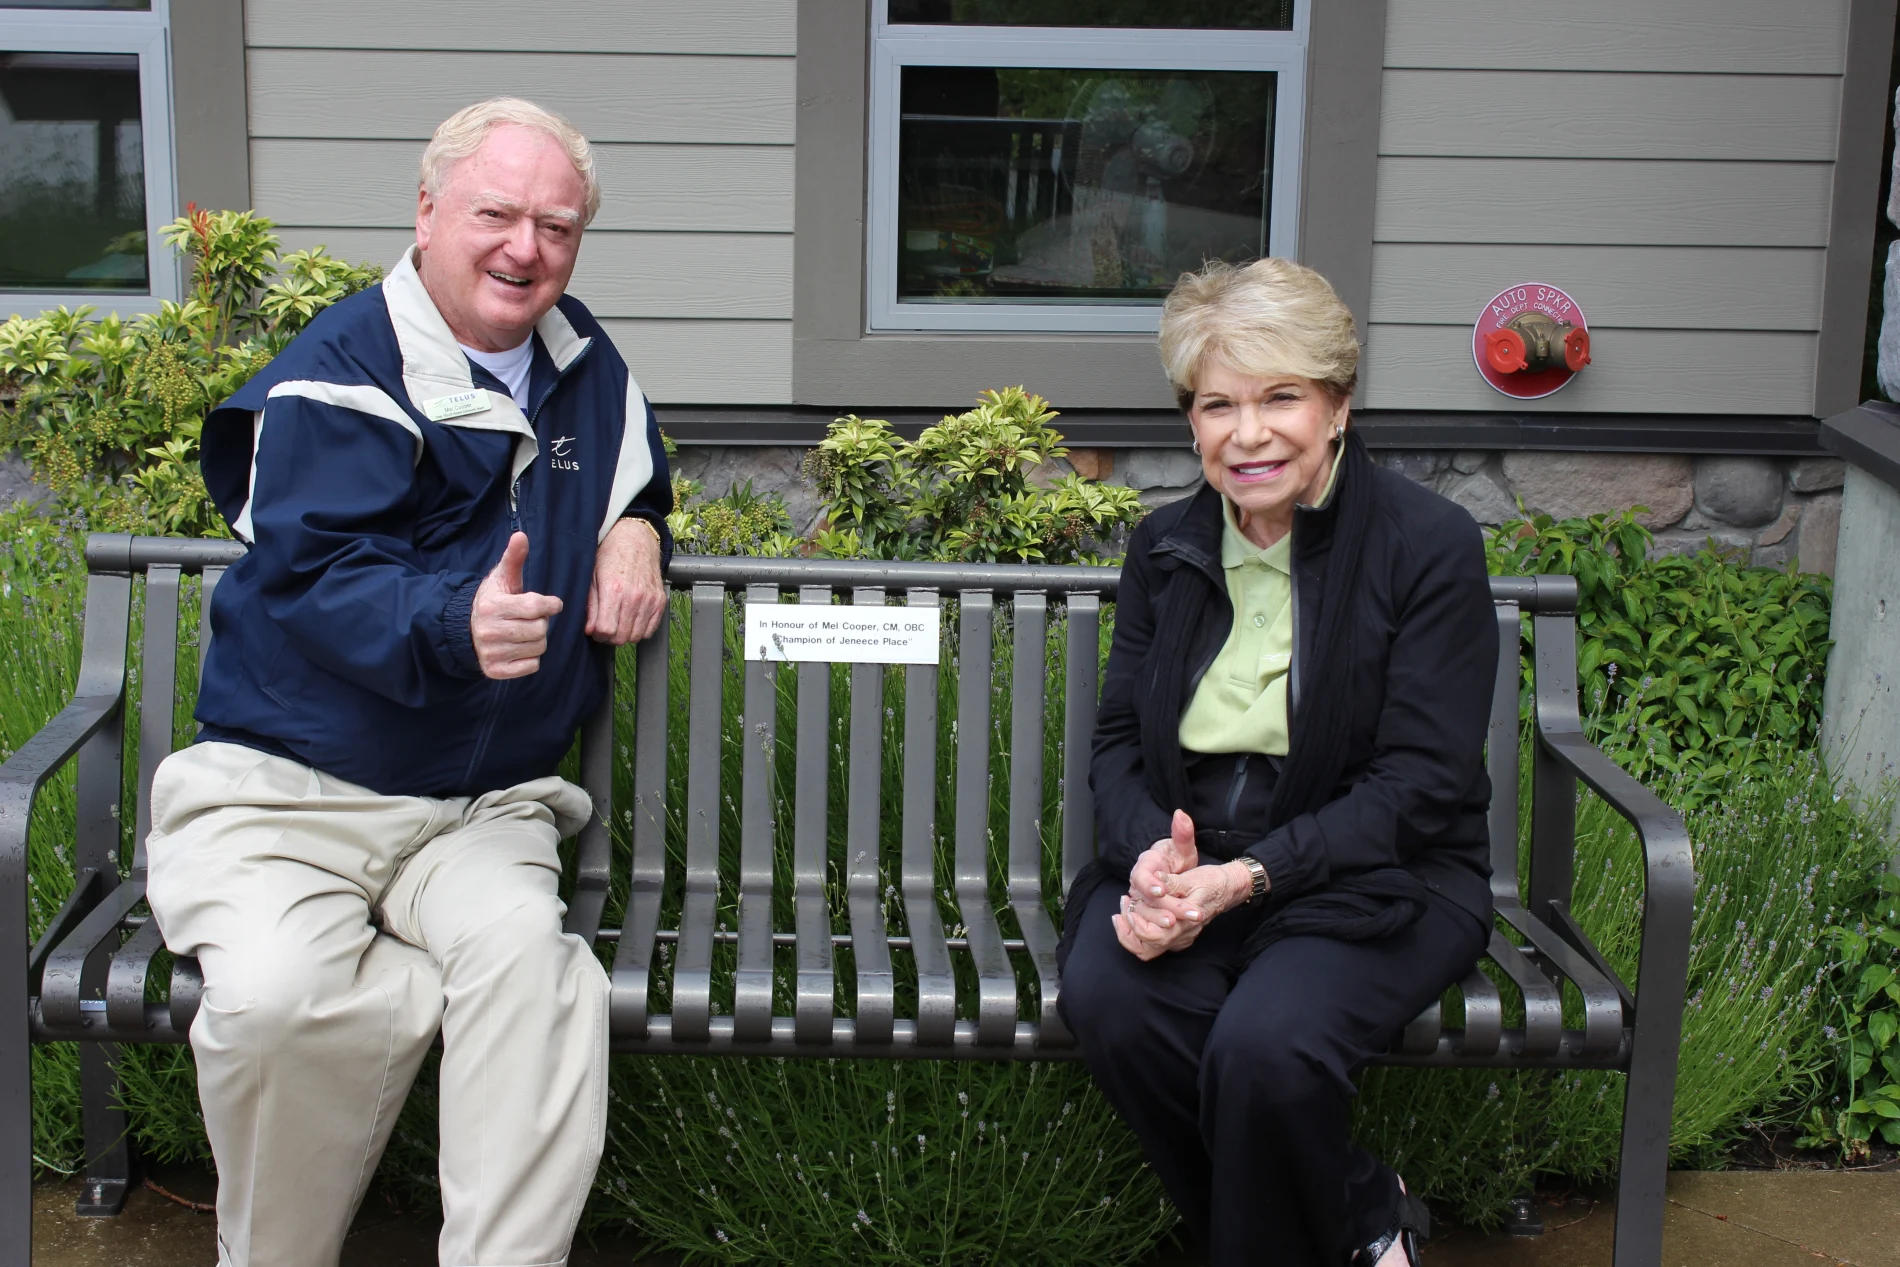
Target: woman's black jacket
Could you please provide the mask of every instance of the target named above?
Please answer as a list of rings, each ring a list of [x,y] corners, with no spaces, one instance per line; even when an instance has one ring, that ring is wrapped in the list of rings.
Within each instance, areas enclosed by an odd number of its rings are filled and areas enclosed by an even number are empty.
[[[1489,927],[1491,904],[1486,817],[1490,788],[1482,757],[1500,647],[1480,531],[1467,511],[1398,474],[1362,461],[1353,472],[1374,480],[1361,564],[1351,664],[1313,645],[1338,496],[1323,508],[1297,508],[1292,533],[1294,650],[1287,698],[1296,743],[1302,703],[1349,701],[1351,712],[1345,771],[1326,804],[1273,828],[1247,850],[1267,868],[1276,904],[1323,889],[1341,877],[1397,865]],[[1153,675],[1170,671],[1187,675],[1177,697],[1184,706],[1231,631],[1233,616],[1221,566],[1222,499],[1205,485],[1195,495],[1151,513],[1133,532],[1119,587],[1113,641],[1103,685],[1091,766],[1100,855],[1107,875],[1121,882],[1140,852],[1169,833],[1172,810],[1161,778],[1143,768],[1141,736],[1151,727],[1174,743],[1180,716],[1155,716]],[[1182,612],[1190,627],[1171,643],[1190,649],[1171,664],[1150,663],[1156,610]]]

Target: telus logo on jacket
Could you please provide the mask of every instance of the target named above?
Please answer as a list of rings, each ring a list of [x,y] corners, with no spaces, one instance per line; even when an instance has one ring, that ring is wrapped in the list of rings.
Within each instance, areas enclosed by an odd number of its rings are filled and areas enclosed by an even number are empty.
[[[216,589],[211,615],[214,637],[196,713],[204,740],[235,742],[282,755],[387,795],[474,795],[552,773],[605,686],[612,651],[584,635],[596,545],[623,514],[647,518],[664,535],[672,493],[656,420],[624,363],[584,305],[567,296],[537,324],[526,415],[495,378],[471,366],[423,288],[411,252],[382,284],[327,309],[270,365],[206,418],[202,446],[203,477],[219,510],[250,549]],[[468,619],[475,592],[516,529],[530,537],[525,585],[562,599],[538,673],[503,683],[483,677],[473,651]]]

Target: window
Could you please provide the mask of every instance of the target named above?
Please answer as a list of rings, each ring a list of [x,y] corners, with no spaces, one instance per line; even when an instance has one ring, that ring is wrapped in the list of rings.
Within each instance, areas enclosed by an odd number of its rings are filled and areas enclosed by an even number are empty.
[[[1239,262],[1269,254],[1295,256],[1306,48],[1305,5],[1286,0],[881,0],[874,7],[866,275],[871,331],[993,331],[1152,332],[1173,278],[1213,257]]]
[[[174,214],[165,0],[67,0],[62,4],[0,0],[0,312],[33,312],[57,304],[96,304],[129,313],[154,309],[159,299],[179,297],[178,270],[157,232]]]

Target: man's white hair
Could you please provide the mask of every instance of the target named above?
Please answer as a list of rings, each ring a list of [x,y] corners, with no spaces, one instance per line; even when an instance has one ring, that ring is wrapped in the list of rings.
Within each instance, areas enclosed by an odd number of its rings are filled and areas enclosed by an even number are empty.
[[[540,131],[561,143],[584,186],[583,226],[592,222],[602,201],[591,148],[586,138],[564,117],[522,98],[497,97],[463,108],[438,126],[421,159],[420,183],[436,199],[455,164],[477,152],[494,127],[514,124]]]

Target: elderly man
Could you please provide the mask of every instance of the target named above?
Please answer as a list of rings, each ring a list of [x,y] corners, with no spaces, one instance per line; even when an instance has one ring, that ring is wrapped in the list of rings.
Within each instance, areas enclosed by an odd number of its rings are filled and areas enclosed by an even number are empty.
[[[469,107],[441,125],[423,156],[415,245],[380,287],[338,303],[205,422],[205,483],[249,553],[227,573],[211,609],[214,640],[198,707],[201,741],[164,762],[154,784],[148,897],[171,950],[200,958],[206,994],[191,1033],[206,1127],[217,1163],[220,1264],[332,1265],[423,1056],[440,1031],[442,1264],[562,1264],[603,1146],[608,981],[587,944],[562,932],[557,846],[594,812],[586,794],[554,773],[582,718],[602,701],[613,647],[651,634],[663,614],[669,481],[656,423],[627,367],[584,306],[563,294],[599,198],[589,145],[565,120],[525,101],[501,99]]]

